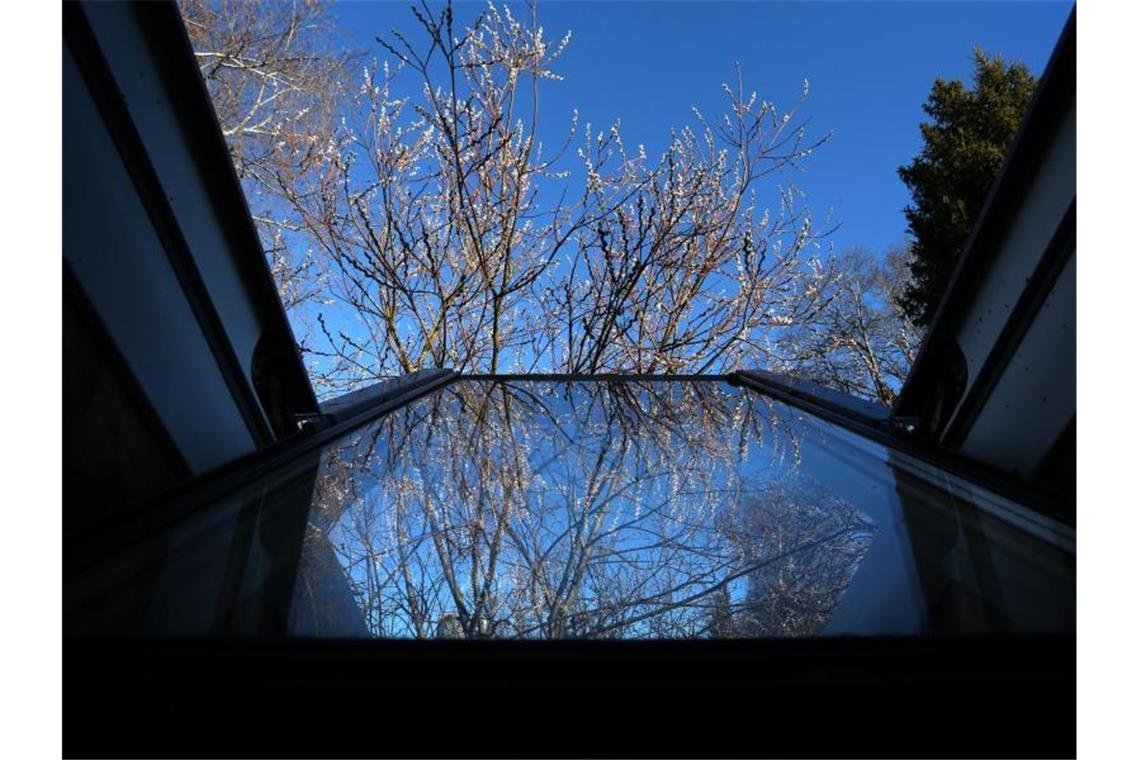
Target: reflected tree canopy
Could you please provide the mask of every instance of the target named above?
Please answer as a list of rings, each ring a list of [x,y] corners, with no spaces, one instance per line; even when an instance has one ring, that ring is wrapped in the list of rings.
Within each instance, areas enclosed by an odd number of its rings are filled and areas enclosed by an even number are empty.
[[[776,417],[770,401],[719,382],[620,381],[560,382],[464,380],[381,419],[325,454],[307,534],[294,606],[310,610],[327,630],[344,611],[345,601],[327,588],[342,576],[369,636],[410,638],[662,638],[813,635],[822,629],[860,562],[876,527],[866,515],[800,474],[795,419]]]

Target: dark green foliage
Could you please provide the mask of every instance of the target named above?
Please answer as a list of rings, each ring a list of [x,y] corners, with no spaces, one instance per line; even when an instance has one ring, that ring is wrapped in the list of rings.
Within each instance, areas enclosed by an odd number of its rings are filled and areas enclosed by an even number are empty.
[[[734,633],[732,603],[726,585],[723,585],[712,594],[712,606],[708,634],[710,638],[732,638]]]
[[[912,194],[913,203],[904,210],[913,242],[912,280],[903,296],[903,305],[913,322],[928,325],[947,286],[956,259],[963,248],[985,200],[986,194],[1020,125],[1034,91],[1035,79],[1023,63],[1006,64],[1001,57],[990,57],[976,47],[972,90],[960,81],[936,80],[924,108],[931,120],[920,125],[925,144],[922,151],[909,165],[899,168],[899,175]]]

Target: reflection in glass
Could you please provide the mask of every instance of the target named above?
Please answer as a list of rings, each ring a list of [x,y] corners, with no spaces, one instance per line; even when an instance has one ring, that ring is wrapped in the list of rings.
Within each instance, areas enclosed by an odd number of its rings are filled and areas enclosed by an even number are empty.
[[[840,633],[902,633],[1018,627],[1000,593],[1003,581],[1043,590],[1045,611],[1036,608],[1030,627],[1067,627],[1071,573],[1066,561],[1000,525],[983,525],[972,508],[964,519],[959,501],[928,485],[902,481],[880,450],[869,455],[817,420],[757,394],[717,381],[570,381],[462,379],[351,434],[324,451],[291,606],[291,634],[412,638],[664,638],[806,636]],[[969,603],[935,614],[950,594]]]

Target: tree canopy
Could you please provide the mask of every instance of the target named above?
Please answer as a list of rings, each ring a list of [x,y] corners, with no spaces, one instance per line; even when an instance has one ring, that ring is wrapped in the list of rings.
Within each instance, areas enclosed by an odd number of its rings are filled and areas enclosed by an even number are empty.
[[[283,5],[272,0],[180,0],[191,41],[314,385],[321,397],[331,397],[390,375],[443,365],[467,372],[509,371],[707,373],[751,366],[803,376],[889,404],[909,366],[918,335],[898,306],[897,276],[905,276],[905,254],[890,268],[854,251],[836,255],[827,241],[830,220],[819,223],[792,178],[830,134],[810,135],[799,111],[809,93],[806,80],[797,101],[780,107],[745,87],[742,71],[723,86],[722,111],[670,129],[667,147],[653,153],[624,135],[619,121],[601,126],[573,114],[556,142],[540,140],[538,116],[570,35],[548,39],[531,2],[520,16],[494,3],[462,24],[451,8],[415,7],[401,28],[376,38],[382,60],[342,48],[330,7],[319,0]]]
[[[925,146],[910,164],[899,168],[899,175],[912,194],[913,203],[905,209],[912,244],[911,282],[904,291],[902,303],[913,322],[928,325],[948,284],[955,260],[965,245],[991,185],[1026,112],[1035,88],[1035,79],[1023,62],[1006,63],[1000,56],[991,56],[975,47],[972,89],[960,81],[936,80],[923,109],[932,120],[919,125]]]

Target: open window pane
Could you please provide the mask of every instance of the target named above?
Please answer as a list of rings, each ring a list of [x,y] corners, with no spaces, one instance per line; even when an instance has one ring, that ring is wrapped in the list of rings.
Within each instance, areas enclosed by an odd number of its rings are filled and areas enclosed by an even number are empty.
[[[683,638],[1072,630],[1072,559],[1062,548],[1032,537],[903,470],[889,452],[780,403],[720,381],[572,381],[463,379],[346,437],[324,452],[292,606],[291,633],[426,638]]]
[[[414,638],[650,639],[1010,632],[1065,632],[1074,630],[1074,560],[1070,533],[1002,499],[766,396],[719,380],[567,380],[460,378],[247,485],[181,527],[130,570],[153,579],[120,610],[99,611],[112,625],[165,633],[282,632],[295,636]]]

